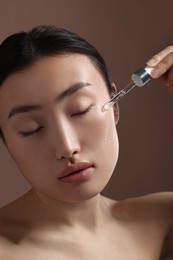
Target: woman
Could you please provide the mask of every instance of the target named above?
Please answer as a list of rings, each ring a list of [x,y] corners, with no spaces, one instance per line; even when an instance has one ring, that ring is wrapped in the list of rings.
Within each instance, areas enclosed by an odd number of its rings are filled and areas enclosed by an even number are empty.
[[[118,158],[118,141],[116,129],[119,115],[117,105],[103,113],[101,108],[104,104],[116,90],[109,76],[104,61],[98,52],[86,41],[73,33],[53,27],[41,26],[34,29],[27,33],[19,33],[11,36],[2,43],[0,49],[0,118],[1,134],[5,145],[22,173],[31,185],[32,189],[20,198],[1,209],[0,214],[0,259],[10,260],[51,259],[96,259],[124,259],[151,260],[173,256],[173,193],[160,193],[126,200],[118,202],[101,196],[100,193],[110,179]],[[147,65],[154,67],[152,77],[157,78],[162,76],[171,89],[173,85],[173,47],[168,47],[150,60]]]

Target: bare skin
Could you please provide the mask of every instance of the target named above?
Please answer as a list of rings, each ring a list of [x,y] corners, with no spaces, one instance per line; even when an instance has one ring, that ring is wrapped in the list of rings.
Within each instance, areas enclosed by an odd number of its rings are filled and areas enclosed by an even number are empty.
[[[78,118],[68,124],[66,112],[73,109],[68,107],[70,102],[59,104],[58,108],[52,105],[51,99],[55,94],[57,84],[63,89],[72,83],[62,74],[72,67],[73,78],[90,81],[95,86],[100,85],[100,94],[98,102],[104,103],[104,99],[107,95],[105,86],[102,87],[103,81],[98,72],[87,58],[78,55],[75,57],[48,58],[40,61],[27,71],[14,75],[6,81],[0,92],[0,123],[6,139],[9,151],[24,175],[32,185],[33,189],[17,200],[4,207],[0,211],[0,259],[4,260],[59,259],[65,260],[80,259],[109,259],[148,260],[163,259],[167,257],[173,257],[173,193],[159,193],[122,201],[114,201],[99,195],[110,178],[115,162],[111,161],[117,157],[118,145],[115,127],[112,127],[112,121],[116,125],[118,121],[117,109],[111,109],[107,115],[101,115],[97,107],[94,113],[95,120],[92,122],[92,109],[89,117],[82,118],[82,125],[89,124],[91,131],[89,138],[82,139],[86,128],[79,128]],[[22,139],[17,132],[22,131],[32,131],[38,123],[32,113],[31,117],[20,115],[8,122],[5,120],[11,107],[21,102],[18,96],[21,82],[27,78],[30,86],[30,93],[20,92],[23,100],[38,102],[47,106],[44,112],[44,122],[48,122],[51,127],[47,129],[43,136],[30,139]],[[81,183],[69,185],[55,178],[69,162],[74,151],[76,155],[74,162],[84,159],[91,161],[94,156],[94,174]],[[160,74],[156,76],[153,71],[153,78],[162,77],[171,90],[173,86],[173,50],[169,48],[154,56],[157,61],[153,66],[160,69]],[[49,73],[50,85],[37,93],[30,80],[37,75],[40,69],[42,76],[47,65],[51,68],[58,67],[62,69],[57,82],[53,80],[53,75]],[[106,144],[111,150],[113,155],[111,159],[107,158],[107,165],[103,167],[99,157],[105,155],[100,140],[104,139],[103,148]],[[84,96],[88,96],[86,102],[87,106],[98,96],[98,92],[93,89],[91,93],[84,90]],[[76,71],[76,64],[80,64],[79,68],[85,66],[81,71],[88,71],[87,76]],[[55,125],[57,134],[61,134],[61,139],[50,141],[49,136],[55,137]],[[59,122],[66,123],[65,136],[62,135],[61,126]],[[12,92],[11,82],[16,83],[16,94],[8,95]],[[51,164],[59,167],[59,172],[54,173],[54,168],[49,168]],[[99,131],[97,128],[97,139],[93,131],[99,123]],[[26,146],[29,156],[23,156]],[[96,141],[99,146],[100,155],[97,151]],[[47,79],[45,78],[40,84],[40,88]],[[81,97],[81,95],[76,97],[76,104]],[[108,141],[111,134],[113,144]],[[42,146],[43,142],[47,148],[46,152]],[[59,120],[55,121],[55,111]],[[39,170],[43,175],[35,175]],[[36,157],[37,165],[33,164]],[[29,129],[23,129],[26,124]],[[147,64],[152,66],[151,60]],[[56,160],[52,155],[56,153]],[[38,76],[37,87],[40,80]],[[24,89],[27,92],[27,84]],[[32,160],[33,150],[35,154]],[[74,68],[72,64],[75,60]],[[72,138],[68,139],[69,134]]]
[[[146,260],[164,259],[164,256],[170,256],[171,248],[167,248],[169,240],[169,234],[172,223],[173,207],[173,197],[171,193],[155,194],[133,199],[117,202],[98,196],[87,203],[94,205],[85,213],[87,206],[81,205],[81,212],[76,213],[75,207],[71,207],[72,216],[62,216],[56,215],[52,208],[42,204],[32,191],[28,194],[1,210],[1,259],[7,260],[14,259],[18,260],[27,259],[25,260],[36,259],[41,260],[50,258],[55,259],[106,259],[107,256],[110,259],[137,259]]]

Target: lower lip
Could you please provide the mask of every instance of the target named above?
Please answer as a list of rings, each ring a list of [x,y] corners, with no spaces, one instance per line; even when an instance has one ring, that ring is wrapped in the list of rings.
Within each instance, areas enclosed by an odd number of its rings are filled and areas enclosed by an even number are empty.
[[[70,183],[78,183],[88,180],[89,178],[92,174],[94,170],[94,168],[92,167],[88,167],[90,168],[87,168],[72,174],[64,177],[59,180],[65,182]]]

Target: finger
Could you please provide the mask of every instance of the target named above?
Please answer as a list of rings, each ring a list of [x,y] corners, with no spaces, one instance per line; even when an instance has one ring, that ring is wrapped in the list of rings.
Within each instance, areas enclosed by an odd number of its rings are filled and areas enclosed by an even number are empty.
[[[154,78],[158,78],[163,75],[172,67],[173,67],[173,52],[170,53],[162,59],[161,60],[159,64],[152,70],[151,75]]]
[[[152,67],[155,66],[163,59],[172,52],[173,52],[173,46],[169,46],[167,47],[160,52],[155,55],[149,60],[147,61],[147,65]]]
[[[167,75],[166,82],[166,84],[171,92],[173,93],[173,66],[169,71]]]

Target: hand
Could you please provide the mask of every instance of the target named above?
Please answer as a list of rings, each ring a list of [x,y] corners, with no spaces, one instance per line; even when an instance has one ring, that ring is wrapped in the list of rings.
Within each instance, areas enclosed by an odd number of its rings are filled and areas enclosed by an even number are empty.
[[[149,60],[148,59],[147,65],[154,68],[154,69],[151,74],[152,78],[156,79],[160,79],[163,80],[168,87],[171,92],[173,93],[173,46],[168,46],[160,52],[155,55]]]

